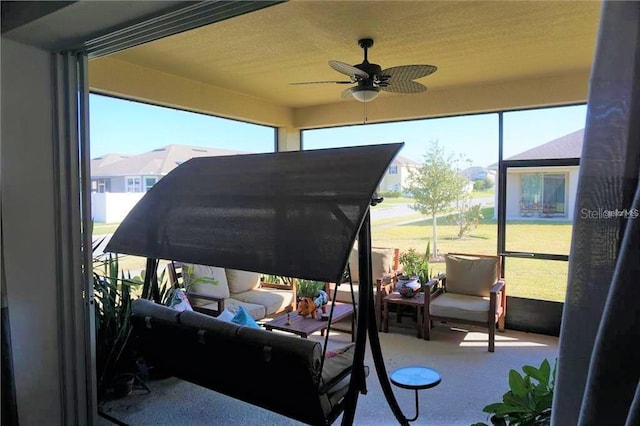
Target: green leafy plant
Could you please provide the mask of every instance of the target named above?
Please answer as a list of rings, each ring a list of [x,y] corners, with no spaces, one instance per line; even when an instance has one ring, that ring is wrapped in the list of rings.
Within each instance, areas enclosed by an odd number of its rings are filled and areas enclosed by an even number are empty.
[[[183,265],[183,279],[185,291],[189,292],[189,288],[193,285],[198,284],[203,284],[218,285],[218,281],[212,277],[200,276],[194,276],[194,265]]]
[[[319,294],[320,290],[324,290],[325,286],[324,282],[309,280],[303,280],[298,280],[297,285],[296,293],[299,298],[307,297],[312,298],[316,297]]]
[[[484,218],[482,212],[482,208],[481,204],[471,205],[469,200],[465,200],[460,204],[458,212],[457,212],[448,217],[448,222],[458,227],[458,238],[461,238],[475,230],[482,219]]]
[[[429,261],[431,253],[430,250],[430,243],[429,241],[424,255],[419,255],[413,247],[401,254],[399,260],[402,265],[404,277],[418,277],[419,281],[423,284],[429,281],[432,276],[432,270]]]
[[[261,277],[261,281],[270,283],[279,284],[290,286],[292,286],[296,283],[296,279],[295,278],[279,276],[280,275],[267,274],[263,274]]]
[[[490,419],[493,425],[528,426],[549,425],[551,417],[551,408],[555,383],[557,359],[554,363],[553,370],[548,360],[544,359],[538,368],[528,365],[522,366],[524,376],[514,369],[509,370],[509,391],[503,395],[503,401],[491,404],[484,407],[483,411],[490,414]],[[484,423],[477,423],[473,426],[487,425]]]
[[[124,271],[120,271],[118,257],[111,255],[106,256],[101,255],[94,258],[93,284],[94,290],[94,302],[96,326],[96,366],[99,398],[103,398],[109,388],[113,387],[122,376],[127,373],[133,374],[136,368],[134,352],[129,343],[132,330],[131,318],[132,289],[140,286],[141,282],[132,279],[129,273],[126,277]]]

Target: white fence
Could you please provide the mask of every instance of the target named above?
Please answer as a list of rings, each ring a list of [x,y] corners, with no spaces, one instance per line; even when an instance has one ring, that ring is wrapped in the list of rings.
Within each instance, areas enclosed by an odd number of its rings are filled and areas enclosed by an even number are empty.
[[[92,214],[94,222],[107,223],[121,222],[129,212],[143,196],[145,193],[102,193],[92,192]]]

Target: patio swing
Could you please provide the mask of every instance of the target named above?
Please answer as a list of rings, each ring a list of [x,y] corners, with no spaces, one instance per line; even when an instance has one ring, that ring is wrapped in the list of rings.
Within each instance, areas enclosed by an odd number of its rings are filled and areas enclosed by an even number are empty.
[[[123,221],[106,247],[106,251],[147,257],[147,270],[142,297],[160,301],[156,272],[159,258],[327,282],[340,281],[356,236],[358,243],[360,282],[353,363],[338,377],[346,389],[336,396],[327,409],[325,400],[316,401],[324,390],[312,376],[305,392],[293,392],[292,398],[274,398],[273,392],[256,391],[252,386],[217,377],[211,371],[198,375],[187,372],[188,379],[225,394],[311,424],[331,424],[341,414],[343,426],[353,423],[359,393],[366,392],[364,359],[366,340],[368,334],[376,371],[389,407],[400,424],[408,424],[393,394],[382,356],[375,318],[371,270],[370,205],[378,201],[373,196],[380,180],[403,143],[371,146],[269,154],[194,158],[180,165],[151,188]],[[243,359],[248,351],[236,348],[242,338],[268,341],[271,346],[295,347],[313,352],[319,343],[242,326],[231,339],[223,333],[224,345],[218,345],[206,355],[227,361],[222,370],[236,370],[277,381],[277,372],[272,370],[278,362],[287,371],[297,368],[318,368],[289,364],[277,358],[297,356],[292,349],[259,354],[272,363],[258,368]],[[148,345],[159,345],[171,340],[166,333],[175,333],[175,338],[184,338],[186,321],[155,328]],[[306,405],[317,412],[308,416],[299,407]],[[196,318],[194,322],[222,323],[217,320]],[[326,339],[320,362],[324,368],[327,343]],[[146,301],[150,310],[166,308]],[[203,354],[194,349],[195,362]],[[257,346],[249,339],[242,344]],[[185,340],[180,345],[194,344]]]

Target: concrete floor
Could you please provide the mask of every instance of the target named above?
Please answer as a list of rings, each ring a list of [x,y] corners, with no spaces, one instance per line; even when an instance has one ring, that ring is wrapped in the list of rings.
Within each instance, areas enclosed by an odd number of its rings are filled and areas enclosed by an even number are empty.
[[[509,369],[521,370],[522,365],[538,365],[545,357],[552,362],[557,357],[558,338],[512,331],[497,334],[495,353],[487,353],[487,333],[481,329],[472,327],[456,328],[441,324],[433,327],[431,342],[416,338],[413,330],[397,327],[391,322],[390,333],[379,333],[388,374],[398,367],[413,365],[429,366],[440,372],[443,381],[436,388],[420,391],[420,417],[413,424],[420,425],[467,426],[479,421],[488,422],[486,414],[481,411],[485,405],[499,401],[508,388],[507,378]],[[101,409],[106,413],[129,425],[300,425],[301,423],[175,378],[148,382],[151,391],[148,395],[138,391],[127,397],[106,403]],[[367,381],[368,393],[359,397],[354,425],[393,425],[397,423],[386,402],[376,375],[369,351],[364,362],[372,369]],[[396,397],[407,418],[414,415],[414,395],[412,391],[393,387]],[[283,382],[267,388],[265,392],[281,392],[284,399],[289,392],[295,392],[295,383],[287,384]],[[350,335],[332,331],[329,347],[338,347],[350,342]],[[109,425],[113,423],[100,418],[99,425]],[[318,335],[310,338],[323,339]],[[340,417],[334,424],[340,424]]]

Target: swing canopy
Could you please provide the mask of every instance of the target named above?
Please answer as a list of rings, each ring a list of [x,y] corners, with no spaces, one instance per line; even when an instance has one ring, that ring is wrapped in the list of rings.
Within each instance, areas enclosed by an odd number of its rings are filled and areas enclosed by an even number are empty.
[[[134,207],[118,228],[107,245],[106,251],[141,256],[156,259],[164,259],[321,281],[336,281],[342,276],[350,251],[377,187],[386,170],[404,144],[395,143],[371,146],[262,154],[194,158],[181,164],[155,184]]]

